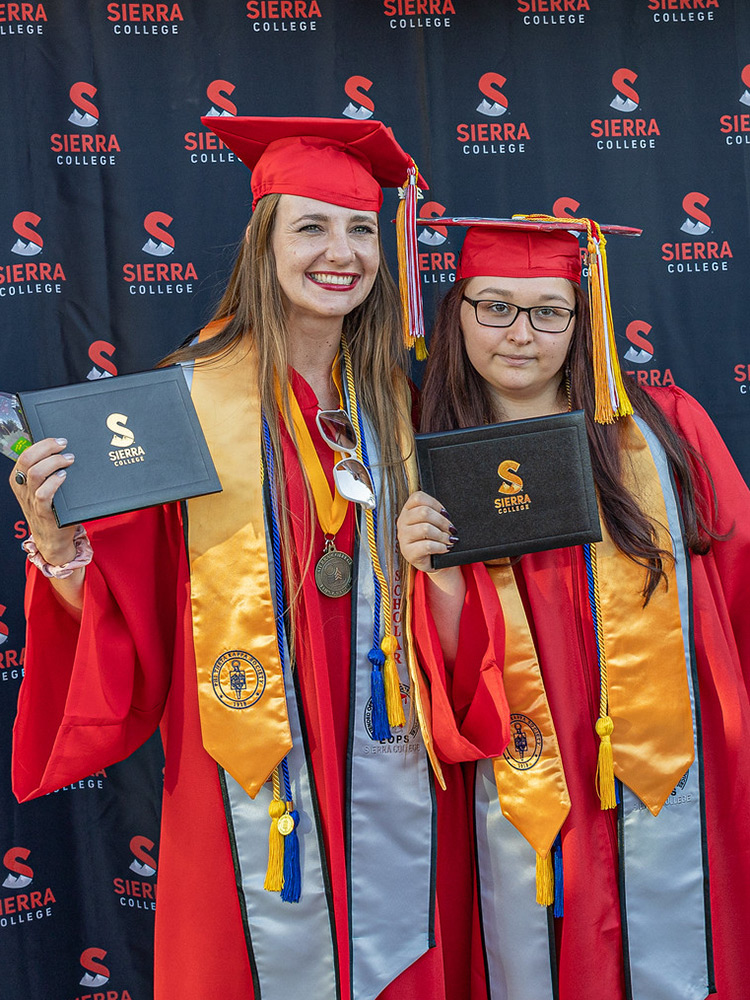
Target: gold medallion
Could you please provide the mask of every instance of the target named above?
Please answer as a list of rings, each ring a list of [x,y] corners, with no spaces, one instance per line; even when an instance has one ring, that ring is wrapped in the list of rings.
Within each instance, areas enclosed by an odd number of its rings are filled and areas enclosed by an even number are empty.
[[[277,819],[277,827],[280,834],[287,837],[294,829],[295,825],[294,820],[288,811],[287,812]]]
[[[315,581],[320,592],[327,596],[334,598],[345,596],[351,590],[353,577],[353,561],[347,554],[336,549],[332,539],[327,539],[325,551],[315,566]]]

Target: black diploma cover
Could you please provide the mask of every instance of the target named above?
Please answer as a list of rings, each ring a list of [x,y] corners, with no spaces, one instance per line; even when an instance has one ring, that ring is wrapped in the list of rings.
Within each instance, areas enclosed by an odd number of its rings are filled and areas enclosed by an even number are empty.
[[[480,427],[417,435],[417,453],[422,489],[440,501],[448,511],[460,539],[449,552],[431,557],[434,569],[602,540],[583,410],[567,413]]]
[[[167,368],[18,394],[25,421],[34,441],[47,437],[67,437],[67,447],[76,457],[55,497],[53,508],[59,527],[222,490],[180,365]]]

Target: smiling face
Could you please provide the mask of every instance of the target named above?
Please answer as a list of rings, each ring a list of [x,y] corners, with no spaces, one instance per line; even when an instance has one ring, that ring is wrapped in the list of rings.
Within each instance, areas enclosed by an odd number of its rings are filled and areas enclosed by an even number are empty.
[[[464,301],[461,306],[460,319],[466,353],[473,367],[489,386],[503,413],[512,410],[515,403],[524,406],[528,415],[541,415],[558,410],[558,397],[565,363],[575,324],[574,319],[564,333],[539,332],[532,327],[527,313],[519,313],[510,327],[491,327],[478,324],[473,306]],[[478,275],[469,279],[463,294],[472,299],[488,299],[511,303],[521,307],[556,306],[575,309],[576,302],[572,284],[564,278],[510,278]]]
[[[280,197],[273,231],[272,246],[288,324],[292,329],[296,323],[307,322],[311,319],[340,321],[366,298],[373,286],[380,262],[377,215],[373,212],[363,212],[300,196],[284,194]]]

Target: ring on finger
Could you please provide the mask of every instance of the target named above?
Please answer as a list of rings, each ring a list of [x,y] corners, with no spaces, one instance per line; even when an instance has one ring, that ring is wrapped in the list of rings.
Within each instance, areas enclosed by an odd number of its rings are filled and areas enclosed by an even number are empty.
[[[21,470],[17,470],[14,477],[17,484],[22,486],[26,485],[27,481],[27,477],[25,473]]]

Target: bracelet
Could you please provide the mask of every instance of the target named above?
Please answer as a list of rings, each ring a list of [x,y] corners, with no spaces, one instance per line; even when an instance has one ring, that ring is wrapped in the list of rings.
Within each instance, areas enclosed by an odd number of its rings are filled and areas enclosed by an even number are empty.
[[[84,527],[80,523],[76,529],[73,540],[75,545],[75,555],[74,559],[60,566],[53,566],[46,562],[37,547],[31,535],[22,544],[22,548],[27,554],[28,560],[40,570],[45,577],[59,579],[68,578],[76,569],[84,567],[92,561],[93,550]]]

